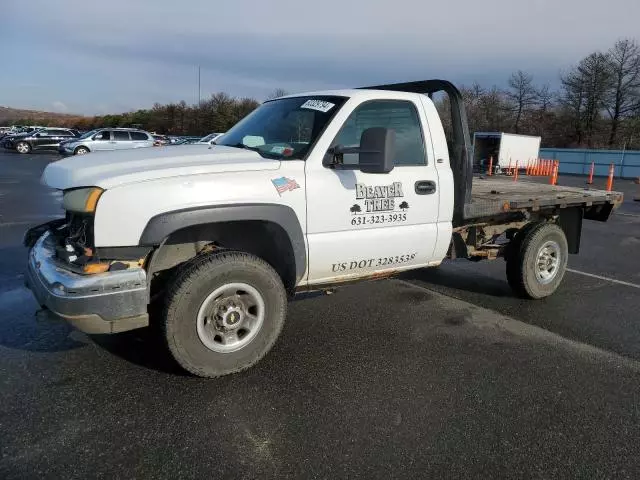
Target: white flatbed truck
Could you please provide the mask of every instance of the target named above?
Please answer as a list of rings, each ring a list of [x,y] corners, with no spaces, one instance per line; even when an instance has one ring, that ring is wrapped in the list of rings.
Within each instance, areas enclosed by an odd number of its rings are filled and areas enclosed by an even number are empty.
[[[268,101],[215,141],[215,145],[190,145],[166,149],[144,149],[100,153],[53,162],[43,171],[43,183],[62,192],[65,217],[28,230],[24,243],[29,249],[27,283],[42,306],[87,333],[114,333],[152,325],[161,327],[166,344],[177,362],[195,375],[214,377],[244,370],[259,361],[274,344],[286,319],[287,299],[302,291],[330,289],[345,283],[391,276],[409,270],[437,266],[446,258],[506,259],[506,278],[517,295],[535,299],[551,295],[563,279],[569,254],[578,253],[583,219],[605,221],[622,200],[620,193],[474,178],[466,115],[459,91],[448,81],[429,80],[365,88],[305,93]],[[450,97],[453,132],[448,140],[430,95],[443,90]]]

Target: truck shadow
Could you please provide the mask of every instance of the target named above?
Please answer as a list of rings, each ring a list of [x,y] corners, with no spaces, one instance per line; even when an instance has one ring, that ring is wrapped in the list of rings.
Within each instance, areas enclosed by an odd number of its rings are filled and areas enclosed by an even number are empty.
[[[506,280],[500,280],[469,269],[458,269],[448,264],[444,264],[438,268],[426,268],[407,272],[398,277],[405,280],[424,282],[429,284],[496,297],[513,297],[513,293]]]
[[[111,354],[133,364],[149,369],[178,376],[190,376],[190,374],[181,368],[177,362],[172,358],[157,329],[152,327],[149,327],[122,333],[107,335],[89,335],[90,339],[99,347]]]

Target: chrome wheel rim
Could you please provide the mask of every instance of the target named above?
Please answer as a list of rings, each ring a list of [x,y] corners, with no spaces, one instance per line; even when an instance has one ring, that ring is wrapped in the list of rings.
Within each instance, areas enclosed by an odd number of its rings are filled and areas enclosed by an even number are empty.
[[[535,268],[537,280],[542,284],[547,284],[553,281],[558,273],[560,264],[562,259],[560,247],[558,243],[554,241],[546,241],[540,248],[537,255]]]
[[[79,148],[76,153],[79,155],[83,155],[89,152],[88,151],[88,150],[84,148]]]
[[[254,339],[264,323],[265,311],[264,297],[253,287],[244,283],[229,283],[218,288],[208,295],[200,307],[197,316],[197,331],[199,339],[210,350],[220,353],[229,353],[242,349]]]
[[[20,153],[27,153],[29,150],[29,148],[27,144],[23,143],[18,143],[16,146],[17,151]]]

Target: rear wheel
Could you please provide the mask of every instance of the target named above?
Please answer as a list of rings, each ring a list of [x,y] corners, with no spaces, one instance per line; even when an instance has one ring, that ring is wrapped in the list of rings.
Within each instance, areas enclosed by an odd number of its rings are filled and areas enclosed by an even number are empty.
[[[30,152],[31,150],[31,146],[26,142],[21,142],[23,141],[16,143],[16,151],[21,154],[26,154]]]
[[[568,259],[568,246],[565,234],[558,225],[551,223],[540,223],[526,226],[517,233],[509,246],[506,259],[507,263],[506,271],[509,284],[516,294],[522,297],[533,299],[538,299],[546,297],[554,293],[560,284],[565,273]]]
[[[79,146],[81,147],[77,147],[74,152],[75,155],[83,155],[89,153],[89,149],[83,146]]]
[[[273,346],[282,329],[285,320],[287,303],[285,289],[280,278],[273,268],[260,258],[242,252],[222,251],[196,257],[177,273],[169,288],[163,318],[164,334],[168,347],[176,361],[186,370],[198,376],[215,377],[241,371],[257,363]]]

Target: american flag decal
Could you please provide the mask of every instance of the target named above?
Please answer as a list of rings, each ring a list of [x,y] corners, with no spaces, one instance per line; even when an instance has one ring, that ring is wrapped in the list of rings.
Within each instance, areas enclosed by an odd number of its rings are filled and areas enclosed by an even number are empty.
[[[278,193],[281,196],[285,192],[300,188],[296,181],[292,179],[285,177],[281,177],[279,178],[271,180]]]

